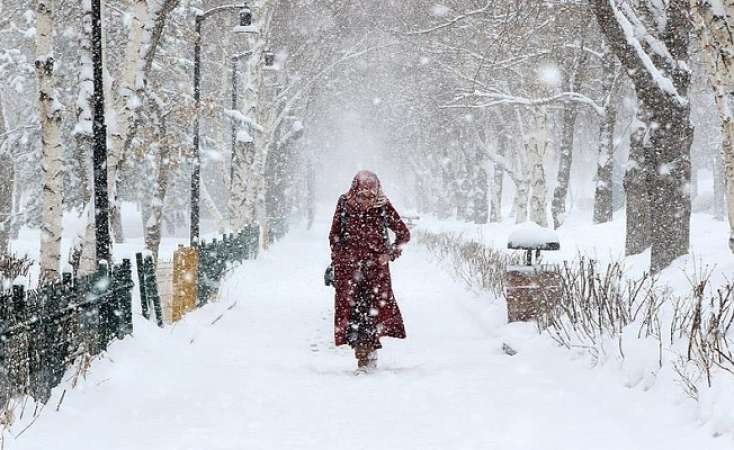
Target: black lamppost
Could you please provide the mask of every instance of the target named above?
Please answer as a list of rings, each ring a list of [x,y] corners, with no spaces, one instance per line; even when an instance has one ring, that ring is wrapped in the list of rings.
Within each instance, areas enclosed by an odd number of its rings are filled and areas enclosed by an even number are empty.
[[[93,157],[94,192],[96,255],[97,264],[104,261],[111,265],[111,251],[110,246],[108,185],[106,131],[104,104],[103,70],[102,63],[102,33],[100,0],[93,0],[91,4],[92,14],[92,55],[94,84],[93,117],[93,138],[94,142]]]
[[[194,71],[194,93],[195,111],[193,145],[193,166],[191,182],[190,231],[190,241],[192,245],[196,244],[199,239],[199,213],[200,163],[199,140],[200,88],[201,37],[201,28],[205,19],[217,13],[238,10],[240,26],[250,26],[252,22],[252,14],[250,8],[245,4],[241,5],[227,5],[213,8],[204,12],[197,14],[195,22]]]

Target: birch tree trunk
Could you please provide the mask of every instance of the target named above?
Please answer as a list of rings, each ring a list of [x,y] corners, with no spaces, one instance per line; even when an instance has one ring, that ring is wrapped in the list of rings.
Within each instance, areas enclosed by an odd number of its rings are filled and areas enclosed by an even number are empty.
[[[0,256],[8,252],[11,230],[12,214],[14,175],[14,167],[12,159],[8,153],[0,151]]]
[[[13,211],[14,170],[14,163],[10,153],[7,138],[4,141],[0,140],[0,255],[7,254],[10,239]],[[0,96],[0,135],[2,135],[7,131],[2,96]]]
[[[595,192],[593,212],[593,223],[598,224],[608,222],[613,219],[613,177],[614,147],[614,134],[617,117],[616,100],[619,83],[620,72],[617,67],[616,58],[606,47],[602,63],[603,71],[602,89],[606,93],[605,106],[605,115],[601,118],[599,136],[599,144],[595,182]]]
[[[37,21],[36,26],[36,52],[35,69],[38,89],[39,113],[42,142],[42,166],[43,178],[40,265],[41,270],[40,279],[43,282],[59,280],[63,182],[63,151],[60,138],[62,107],[56,96],[54,73],[53,39],[54,29],[52,0],[36,0]]]
[[[93,68],[91,47],[92,21],[91,2],[83,0],[82,5],[81,31],[79,39],[80,56],[79,63],[79,93],[77,99],[77,122],[73,131],[76,142],[74,153],[75,157],[78,161],[80,170],[79,176],[84,206],[81,217],[84,224],[78,236],[74,251],[79,252],[78,266],[75,268],[77,275],[86,275],[96,270],[96,257],[95,222],[93,201],[89,176],[88,163],[91,159],[93,144],[93,108],[91,100],[94,92]]]
[[[713,188],[714,192],[713,207],[713,215],[716,220],[724,220],[726,209],[725,199],[726,197],[726,182],[724,173],[723,152],[721,151],[716,151],[713,166],[713,170],[714,184]]]
[[[613,177],[614,143],[614,131],[616,120],[616,108],[608,106],[606,116],[601,119],[599,138],[599,145],[595,186],[595,192],[593,212],[593,223],[598,224],[608,222],[613,219],[613,197],[612,199]]]
[[[135,112],[141,105],[142,101],[137,94],[135,85],[145,27],[148,20],[148,7],[147,0],[133,0],[130,29],[125,49],[122,73],[119,83],[113,94],[113,107],[116,113],[116,123],[110,127],[110,146],[107,159],[108,169],[108,189],[110,201],[110,217],[112,232],[116,242],[124,242],[120,207],[117,188],[119,171],[124,155],[125,146],[128,139],[132,134],[135,122]]]
[[[91,46],[92,32],[92,20],[91,1],[82,0],[81,31],[79,35],[79,92],[77,98],[77,122],[72,133],[76,140],[75,155],[79,162],[80,171],[79,175],[84,203],[88,202],[91,197],[91,185],[89,177],[88,163],[91,159],[93,144],[93,113],[92,98],[94,91],[93,67]]]
[[[528,179],[522,178],[515,185],[516,189],[514,205],[515,207],[515,221],[517,224],[526,222],[528,219],[528,209],[529,185]]]
[[[547,190],[543,162],[549,142],[547,123],[547,113],[542,109],[535,112],[535,130],[531,133],[532,137],[528,150],[528,163],[530,171],[530,220],[543,227],[548,226],[546,207],[546,202]]]
[[[474,153],[474,187],[473,204],[472,206],[474,223],[479,224],[487,224],[489,216],[489,195],[488,191],[489,187],[489,178],[487,172],[487,162],[482,153],[475,146]]]
[[[500,165],[493,163],[493,177],[491,193],[490,218],[490,222],[493,223],[501,222],[502,218],[502,198],[503,192],[504,170]],[[506,153],[507,139],[503,129],[498,134],[497,139],[498,141],[497,150],[499,157],[505,157]]]
[[[214,200],[206,187],[206,183],[202,182],[200,188],[201,186],[201,194],[202,202],[214,219],[217,225],[217,229],[219,233],[224,233],[226,226],[226,219],[224,215],[220,212]]]
[[[554,229],[559,228],[565,220],[566,210],[566,200],[568,192],[573,155],[574,133],[578,107],[577,102],[566,102],[563,106],[563,124],[559,165],[557,177],[557,185],[554,191],[552,203],[552,213]],[[576,66],[571,75],[571,79],[566,83],[570,92],[579,92],[586,70],[587,53],[582,50],[582,54],[576,62]]]
[[[262,18],[259,23],[259,36],[263,37],[251,47],[253,54],[248,61],[247,79],[249,83],[245,92],[245,105],[249,112],[248,117],[256,122],[257,126],[253,127],[254,147],[253,161],[251,165],[243,211],[245,223],[260,223],[262,235],[268,235],[267,228],[266,187],[265,174],[268,156],[273,140],[275,123],[274,118],[275,109],[272,104],[273,94],[272,90],[273,86],[267,84],[264,76],[262,51],[266,43],[263,39],[267,39],[277,1],[267,0],[261,0],[255,10],[255,16]],[[268,244],[267,239],[260,239],[264,246]]]
[[[253,125],[259,114],[258,101],[261,82],[260,59],[259,55],[261,46],[254,38],[248,37],[249,41],[248,47],[254,54],[247,60],[246,81],[243,98],[246,115],[250,120],[245,130],[241,130],[236,151],[238,166],[234,169],[238,174],[233,181],[232,192],[237,195],[241,192],[244,198],[235,200],[242,205],[238,208],[232,207],[239,213],[236,220],[236,224],[240,225],[257,223],[257,197],[259,190],[259,163],[264,163],[262,154],[264,149],[256,144],[256,140],[262,140],[262,133],[258,133]]]
[[[720,8],[716,8],[709,2],[691,0],[691,7],[693,23],[699,39],[710,84],[714,94],[714,98],[721,123],[721,131],[723,140],[722,147],[726,204],[730,228],[729,241],[729,247],[734,253],[734,118],[730,107],[727,93],[734,84],[734,70],[731,66],[734,61],[734,37],[731,30],[734,25],[734,1],[728,0],[723,1],[719,4]]]
[[[172,163],[171,147],[167,135],[167,126],[166,117],[155,102],[149,102],[158,120],[154,125],[154,130],[151,134],[156,137],[153,144],[149,148],[158,153],[153,160],[153,172],[155,179],[148,206],[148,212],[144,220],[145,246],[153,255],[154,261],[158,260],[162,231],[163,210],[169,182],[169,176],[173,162]]]
[[[563,119],[561,145],[559,165],[557,177],[557,185],[555,189],[552,204],[552,213],[554,229],[559,228],[565,220],[566,210],[566,199],[568,192],[573,153],[574,131],[577,113],[577,104],[568,102],[563,105],[563,110],[562,115]]]
[[[234,150],[231,163],[231,178],[228,211],[230,228],[235,231],[240,230],[249,223],[255,223],[254,199],[247,194],[252,195],[252,186],[247,187],[252,181],[251,176],[255,150],[254,142],[255,130],[251,123],[238,120],[233,116],[232,120],[236,122],[237,129],[234,138]],[[255,62],[260,59],[253,53],[247,58],[245,66],[246,72],[244,91],[245,114],[251,119],[255,117],[257,100],[257,92],[254,79],[248,78],[256,72]],[[257,45],[254,35],[248,34],[246,38],[245,51],[252,51]]]
[[[95,230],[94,201],[90,199],[83,213],[85,218],[85,222],[81,245],[81,249],[77,274],[82,276],[94,273],[97,269],[96,247]]]

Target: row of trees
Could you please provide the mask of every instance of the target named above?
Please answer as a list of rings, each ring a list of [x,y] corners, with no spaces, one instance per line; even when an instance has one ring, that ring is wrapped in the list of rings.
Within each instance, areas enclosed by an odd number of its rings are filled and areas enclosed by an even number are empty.
[[[379,39],[396,45],[387,55],[375,55],[371,69],[391,82],[356,88],[366,104],[376,93],[392,100],[372,122],[386,134],[385,143],[399,152],[403,167],[410,170],[418,209],[480,223],[502,220],[502,188],[509,182],[513,189],[513,212],[516,222],[531,220],[545,226],[559,227],[564,223],[574,182],[585,177],[584,169],[593,177],[592,218],[595,223],[609,222],[620,205],[625,205],[627,226],[627,254],[637,254],[651,247],[651,269],[657,272],[688,251],[692,202],[699,172],[711,171],[715,180],[711,212],[720,217],[725,209],[734,209],[730,180],[733,174],[730,99],[732,46],[730,28],[734,3],[699,0],[653,1],[649,0],[451,1],[441,2],[413,0],[375,10],[363,5],[358,16],[380,32]],[[582,160],[573,176],[574,159]],[[350,83],[351,74],[341,80],[342,86]],[[693,119],[700,130],[694,135]]]
[[[108,173],[111,229],[115,243],[125,242],[122,202],[136,202],[142,214],[146,247],[157,256],[164,225],[173,233],[187,230],[192,160],[193,123],[196,116],[193,95],[195,20],[211,11],[201,30],[201,106],[198,112],[201,155],[201,198],[203,217],[213,230],[237,229],[248,223],[272,224],[286,215],[290,207],[309,194],[294,186],[308,185],[308,176],[297,169],[307,165],[293,146],[303,135],[310,95],[320,82],[343,65],[370,51],[369,39],[338,40],[349,29],[339,4],[318,4],[307,1],[252,0],[246,3],[254,19],[253,25],[242,28],[237,8],[215,9],[230,4],[224,1],[114,0],[103,3],[105,90],[108,130]],[[91,177],[93,68],[91,54],[91,2],[64,3],[61,10],[53,0],[2,0],[4,16],[0,21],[0,77],[7,81],[0,89],[0,171],[0,252],[7,252],[10,241],[23,225],[41,227],[41,267],[44,280],[58,279],[62,259],[68,258],[83,273],[93,270],[95,264],[93,186]],[[71,255],[60,255],[63,213],[80,215],[87,225],[71,231],[77,234]]]
[[[721,217],[727,209],[734,225],[734,188],[724,180],[734,177],[734,130],[729,102],[734,46],[729,28],[734,2],[701,0],[476,0],[377,2],[252,0],[253,27],[242,29],[237,12],[209,16],[202,26],[201,105],[199,109],[203,217],[214,228],[237,228],[248,222],[272,223],[297,210],[313,219],[316,190],[340,153],[337,124],[344,123],[346,110],[356,114],[355,125],[377,137],[383,165],[396,173],[418,209],[480,223],[503,220],[503,187],[511,186],[513,218],[555,227],[563,226],[569,206],[581,201],[577,186],[594,183],[590,216],[597,223],[609,222],[617,209],[626,204],[627,254],[652,248],[651,268],[659,270],[687,251],[692,200],[698,172],[710,170],[715,178],[712,212]],[[93,266],[90,97],[92,93],[90,2],[63,3],[63,10],[55,9],[53,0],[1,0],[4,14],[0,24],[0,120],[0,252],[23,225],[41,226],[43,274],[52,279],[59,275],[62,212],[72,210],[86,218],[71,259],[85,272]],[[157,254],[163,229],[187,231],[192,156],[194,23],[203,12],[229,4],[222,0],[110,0],[103,7],[106,108],[108,112],[108,174],[114,242],[126,239],[121,210],[124,201],[137,203],[142,213],[146,246]]]

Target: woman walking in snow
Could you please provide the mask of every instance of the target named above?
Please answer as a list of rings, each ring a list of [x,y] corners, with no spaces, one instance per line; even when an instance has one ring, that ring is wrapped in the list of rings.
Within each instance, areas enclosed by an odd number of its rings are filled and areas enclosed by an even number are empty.
[[[337,346],[348,344],[354,349],[359,373],[376,367],[376,350],[381,348],[380,337],[405,338],[405,331],[401,314],[392,291],[389,263],[401,255],[401,248],[410,240],[410,232],[392,205],[384,195],[379,180],[375,174],[369,171],[359,171],[353,180],[350,190],[339,198],[329,235],[335,290],[335,341]],[[392,230],[396,236],[395,242],[391,244],[388,229]]]

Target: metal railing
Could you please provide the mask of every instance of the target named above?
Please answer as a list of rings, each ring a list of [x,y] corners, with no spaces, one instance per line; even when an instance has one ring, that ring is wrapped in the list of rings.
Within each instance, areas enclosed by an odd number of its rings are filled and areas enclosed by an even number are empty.
[[[34,290],[25,290],[23,286],[13,286],[11,291],[0,292],[0,367],[3,371],[3,387],[9,395],[27,394],[42,402],[46,402],[50,396],[51,390],[60,383],[67,368],[71,366],[77,357],[87,354],[93,356],[105,351],[112,340],[122,338],[132,333],[133,329],[131,301],[133,284],[130,261],[126,259],[108,271],[107,266],[101,266],[96,273],[74,279],[70,273],[63,273],[62,281],[40,287]]]
[[[224,235],[217,239],[199,242],[194,248],[196,252],[195,271],[195,289],[191,292],[195,299],[190,301],[198,307],[205,305],[218,291],[220,282],[228,268],[247,259],[255,259],[258,255],[260,230],[258,225],[250,225],[237,233]],[[163,311],[156,278],[155,267],[152,256],[143,257],[143,253],[138,253],[136,257],[138,272],[138,278],[143,316],[148,320],[151,315],[151,308],[155,313],[155,319],[159,326],[164,326]],[[179,293],[183,291],[182,287],[173,285],[173,291]],[[188,288],[184,291],[189,292]]]

